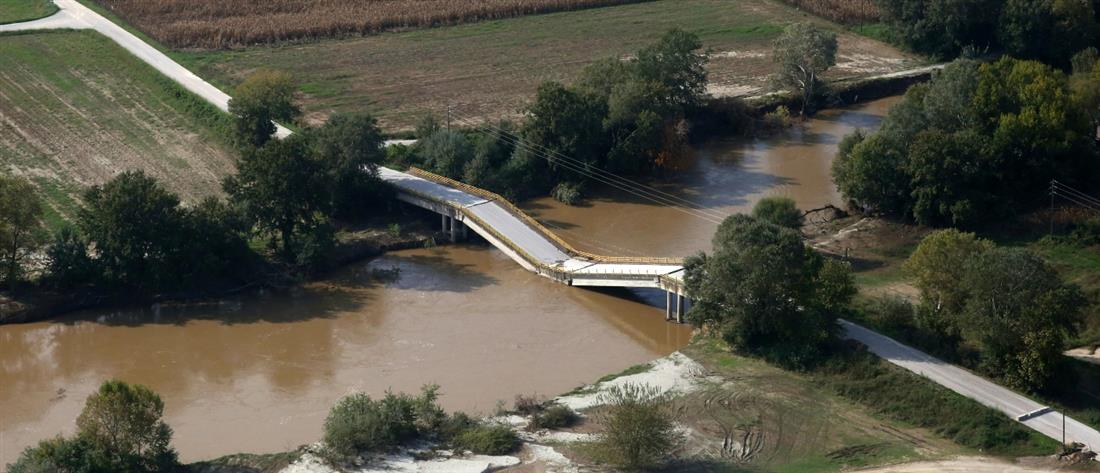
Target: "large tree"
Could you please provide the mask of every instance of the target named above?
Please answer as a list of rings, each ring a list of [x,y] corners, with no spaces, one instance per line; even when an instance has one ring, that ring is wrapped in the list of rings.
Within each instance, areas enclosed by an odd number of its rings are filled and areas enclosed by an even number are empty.
[[[1027,390],[1041,390],[1049,387],[1062,361],[1066,337],[1077,328],[1081,320],[1082,308],[1088,303],[1079,288],[1063,282],[1055,270],[1040,257],[1026,250],[1010,248],[996,248],[976,255],[967,261],[961,283],[968,295],[961,320],[965,337],[981,345],[982,368],[990,374],[1001,377],[1014,387]]]
[[[293,121],[302,113],[294,101],[295,87],[290,76],[285,73],[268,70],[261,70],[251,75],[235,88],[233,98],[229,100],[228,110],[235,118],[235,132],[238,143],[244,147],[260,147],[269,141],[276,132],[275,121]]]
[[[326,224],[331,207],[330,187],[331,182],[323,162],[313,152],[312,141],[307,135],[295,134],[285,139],[272,141],[257,149],[245,151],[238,162],[238,173],[225,179],[222,186],[234,202],[239,205],[248,219],[260,233],[271,237],[272,246],[278,249],[283,257],[290,260],[297,256],[302,238]]]
[[[19,178],[0,176],[0,258],[4,267],[3,274],[5,282],[13,288],[21,276],[24,258],[37,249],[43,240],[43,230],[42,226],[43,206],[35,188],[26,180]]]
[[[184,216],[178,197],[167,190],[154,179],[140,171],[124,172],[102,186],[94,186],[84,193],[84,204],[78,213],[78,222],[83,233],[94,246],[97,261],[108,283],[134,288],[140,291],[153,291],[172,287],[179,276],[172,264],[179,261],[178,252],[186,238],[181,232]]]
[[[823,91],[824,83],[820,77],[825,71],[836,64],[837,38],[834,32],[825,30],[811,23],[800,22],[789,25],[774,43],[773,60],[779,64],[780,70],[777,77],[779,83],[784,86],[794,88],[801,97],[802,106],[801,114],[805,114],[808,108]]]
[[[953,229],[935,231],[924,237],[920,243],[904,264],[904,269],[914,280],[916,287],[920,290],[922,299],[936,312],[954,315],[961,311],[967,299],[966,291],[960,283],[965,272],[966,263],[973,257],[993,248],[992,242],[979,238],[975,234],[963,232]],[[951,327],[945,327],[945,331],[957,333],[959,324],[951,320]]]
[[[377,208],[376,204],[383,185],[378,176],[378,166],[385,160],[384,138],[375,118],[364,114],[335,114],[322,126],[314,131],[318,156],[323,162],[331,180],[332,206],[334,214],[342,218],[362,216]]]
[[[1001,0],[876,0],[891,28],[905,45],[917,51],[941,58],[954,58],[964,47],[971,46],[981,50],[995,44],[995,32],[1001,4]]]
[[[172,471],[177,464],[176,452],[170,446],[172,430],[163,420],[164,403],[156,393],[141,385],[131,385],[121,381],[113,380],[102,384],[98,390],[87,398],[84,408],[76,422],[79,436],[88,440],[93,448],[105,453],[116,471],[155,472]]]
[[[688,316],[696,325],[717,327],[734,349],[763,356],[768,359],[790,366],[803,366],[811,363],[835,333],[837,312],[855,295],[850,273],[842,263],[826,259],[805,245],[798,231],[743,215],[736,215],[724,220],[713,238],[714,253],[691,258],[687,263],[686,285],[694,301]]]

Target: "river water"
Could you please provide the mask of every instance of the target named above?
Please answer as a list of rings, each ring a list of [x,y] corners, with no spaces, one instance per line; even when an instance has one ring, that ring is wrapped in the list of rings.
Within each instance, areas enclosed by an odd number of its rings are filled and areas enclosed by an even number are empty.
[[[286,293],[257,293],[200,305],[150,307],[138,310],[84,312],[51,322],[0,326],[0,466],[13,461],[24,447],[61,432],[71,432],[85,398],[104,380],[112,378],[148,385],[165,399],[167,420],[175,432],[174,443],[185,462],[239,452],[274,452],[318,440],[326,411],[342,396],[360,390],[377,396],[388,389],[412,392],[428,382],[441,385],[444,407],[478,413],[491,413],[499,401],[510,402],[516,394],[555,395],[608,374],[665,355],[687,344],[691,329],[663,321],[663,294],[644,291],[597,292],[559,285],[524,271],[497,250],[473,244],[396,252],[346,269],[328,280]],[[840,202],[828,171],[838,140],[854,129],[875,127],[894,98],[826,112],[807,123],[768,139],[715,141],[704,146],[683,170],[665,177],[661,189],[723,214],[745,211],[764,195],[787,195],[805,209]],[[623,193],[601,192],[582,207],[566,207],[546,198],[525,204],[575,245],[600,253],[684,256],[707,248],[717,223]]]

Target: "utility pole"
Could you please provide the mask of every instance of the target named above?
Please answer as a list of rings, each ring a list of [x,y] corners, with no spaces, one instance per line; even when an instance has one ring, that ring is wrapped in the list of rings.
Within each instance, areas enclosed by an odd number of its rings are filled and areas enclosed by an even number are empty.
[[[1050,198],[1049,231],[1049,235],[1052,236],[1054,228],[1054,213],[1055,185],[1056,181],[1052,179],[1050,183],[1050,190],[1049,188]]]
[[[448,104],[446,112],[446,126],[448,131],[452,130],[451,129],[452,115],[452,105]]]

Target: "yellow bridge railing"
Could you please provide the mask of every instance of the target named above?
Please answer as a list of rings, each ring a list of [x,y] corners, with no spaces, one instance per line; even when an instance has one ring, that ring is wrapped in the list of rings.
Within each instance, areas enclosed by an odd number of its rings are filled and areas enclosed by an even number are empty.
[[[417,168],[412,166],[408,171],[409,174],[473,194],[494,202],[502,206],[533,229],[560,247],[564,251],[580,258],[596,262],[619,264],[658,264],[681,265],[683,260],[679,258],[653,257],[629,257],[600,255],[577,249],[522,210],[503,197],[495,193]],[[516,250],[526,254],[523,250],[518,248],[513,244],[468,212],[463,213],[473,218]]]

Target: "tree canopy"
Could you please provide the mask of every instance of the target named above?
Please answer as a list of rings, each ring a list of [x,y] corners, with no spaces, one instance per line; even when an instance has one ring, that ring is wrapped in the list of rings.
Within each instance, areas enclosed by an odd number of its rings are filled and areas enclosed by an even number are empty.
[[[43,206],[36,190],[30,182],[20,178],[0,176],[0,259],[3,265],[3,280],[12,288],[21,277],[23,261],[27,255],[37,249],[44,239],[44,230],[42,225]]]
[[[798,22],[787,26],[782,34],[775,41],[773,48],[773,60],[780,68],[777,78],[779,84],[786,87],[794,88],[800,94],[802,105],[801,114],[805,114],[807,110],[818,96],[823,92],[824,83],[820,76],[828,69],[836,64],[837,37],[834,32],[825,30],[809,22]]]
[[[993,221],[1034,202],[1053,178],[1073,183],[1093,173],[1096,153],[1090,107],[1083,94],[1075,95],[1065,74],[1037,62],[1005,58],[991,64],[981,64],[965,60],[956,61],[934,76],[932,81],[912,87],[887,116],[878,132],[868,136],[858,132],[842,142],[832,171],[839,190],[856,206],[870,212],[910,219],[929,225],[973,226]]]
[[[697,325],[716,327],[735,350],[756,354],[788,366],[803,366],[811,364],[835,334],[837,314],[855,294],[855,286],[846,264],[826,259],[805,245],[798,231],[745,215],[736,215],[726,219],[720,226],[713,239],[714,254],[692,257],[687,261],[685,281],[694,301],[687,318]]]
[[[261,70],[251,75],[235,88],[233,97],[228,102],[228,112],[235,117],[235,135],[239,145],[247,147],[260,147],[269,141],[276,132],[275,121],[293,121],[302,113],[294,100],[295,88],[292,78],[286,73],[269,70]]]

